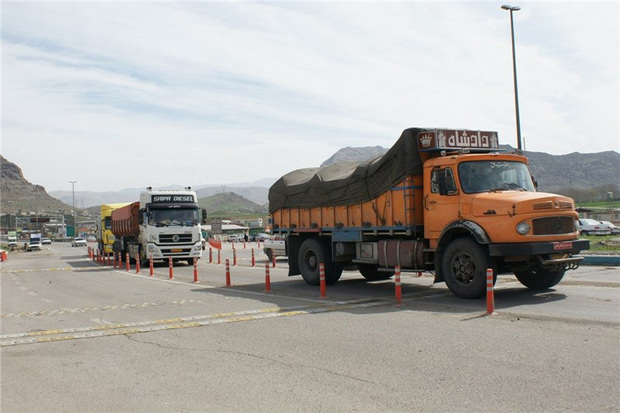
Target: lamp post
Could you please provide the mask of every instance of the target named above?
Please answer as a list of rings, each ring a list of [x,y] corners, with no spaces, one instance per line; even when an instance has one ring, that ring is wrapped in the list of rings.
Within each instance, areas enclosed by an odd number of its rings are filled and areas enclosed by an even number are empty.
[[[511,35],[512,45],[513,74],[514,82],[515,109],[516,117],[517,141],[518,150],[522,152],[521,135],[520,121],[519,108],[518,93],[517,80],[516,61],[515,44],[514,31],[513,16],[513,12],[520,10],[519,6],[502,5],[501,8],[510,12]]]
[[[72,185],[72,216],[73,222],[74,232],[73,236],[76,237],[76,229],[75,210],[75,203],[74,186],[77,181],[69,181]]]

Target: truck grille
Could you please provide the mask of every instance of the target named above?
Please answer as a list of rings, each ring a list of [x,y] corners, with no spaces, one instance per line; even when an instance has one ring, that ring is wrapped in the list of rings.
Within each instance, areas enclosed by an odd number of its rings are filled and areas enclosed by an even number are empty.
[[[554,208],[554,204],[552,201],[548,201],[546,202],[545,202],[534,204],[533,209],[536,210],[549,210]],[[571,202],[561,201],[556,201],[555,204],[555,208],[564,209],[572,209],[572,205]]]
[[[574,232],[574,223],[573,218],[569,217],[544,217],[546,218],[533,219],[533,231],[534,235],[549,235],[570,233]]]
[[[192,243],[192,234],[160,234],[159,239],[159,243],[164,244],[183,244]]]

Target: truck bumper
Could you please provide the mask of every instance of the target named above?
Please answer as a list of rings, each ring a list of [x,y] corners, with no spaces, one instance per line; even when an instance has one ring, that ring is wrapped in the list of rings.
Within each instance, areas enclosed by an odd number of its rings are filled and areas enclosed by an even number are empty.
[[[560,242],[526,243],[493,244],[489,244],[489,254],[496,257],[519,256],[534,256],[550,254],[576,254],[583,250],[589,249],[591,243],[586,239],[579,239],[579,240]]]

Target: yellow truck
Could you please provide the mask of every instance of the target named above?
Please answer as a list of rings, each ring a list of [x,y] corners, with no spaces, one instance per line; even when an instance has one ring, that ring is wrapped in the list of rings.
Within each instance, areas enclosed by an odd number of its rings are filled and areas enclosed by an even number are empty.
[[[578,215],[571,198],[555,194],[538,192],[536,183],[530,174],[527,158],[519,153],[507,153],[500,150],[496,132],[416,128],[405,129],[395,145],[384,155],[361,163],[342,163],[320,168],[311,168],[294,171],[280,178],[269,190],[269,205],[274,234],[287,235],[289,275],[300,275],[311,285],[319,284],[319,264],[324,263],[327,284],[336,282],[344,269],[356,268],[368,280],[388,279],[398,266],[403,271],[432,271],[436,282],[444,281],[455,296],[477,299],[486,292],[486,270],[490,268],[495,273],[513,273],[522,284],[532,289],[546,289],[560,282],[566,270],[577,268],[583,258],[575,255],[589,248],[589,241],[579,239]]]
[[[97,232],[97,238],[99,250],[103,253],[110,254],[113,252],[113,246],[115,239],[115,237],[111,230],[111,219],[112,211],[125,206],[130,203],[115,203],[113,204],[102,204],[101,206]]]

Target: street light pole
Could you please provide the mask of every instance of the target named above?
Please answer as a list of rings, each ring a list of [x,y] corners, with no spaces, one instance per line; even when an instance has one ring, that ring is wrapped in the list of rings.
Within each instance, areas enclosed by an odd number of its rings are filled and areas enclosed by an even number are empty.
[[[512,45],[513,74],[514,82],[515,109],[516,117],[517,141],[518,150],[522,151],[520,120],[519,109],[518,93],[517,80],[516,59],[515,44],[514,31],[513,16],[513,12],[520,10],[519,6],[502,5],[501,8],[510,12],[511,35]]]
[[[75,201],[74,186],[77,181],[69,181],[72,185],[72,216],[73,222],[74,232],[73,236],[76,237],[76,229],[75,210]]]

